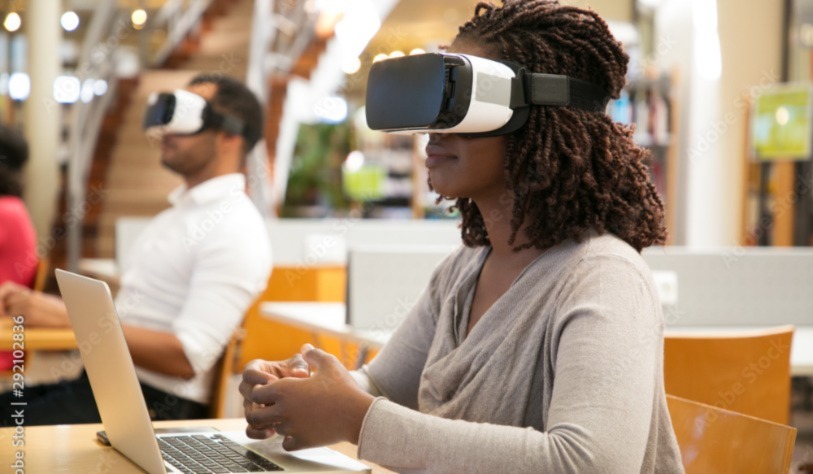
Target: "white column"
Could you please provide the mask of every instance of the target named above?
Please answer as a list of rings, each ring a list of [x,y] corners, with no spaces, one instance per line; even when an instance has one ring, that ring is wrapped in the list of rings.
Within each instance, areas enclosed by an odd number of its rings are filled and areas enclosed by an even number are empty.
[[[29,161],[25,170],[25,200],[30,212],[39,237],[39,242],[49,242],[51,227],[56,209],[59,186],[57,157],[60,138],[61,109],[53,98],[53,84],[61,69],[59,54],[59,47],[62,35],[60,23],[61,1],[47,0],[29,0],[23,19],[28,43],[28,72],[31,83],[30,94],[24,105],[24,131],[29,144],[30,154]],[[41,246],[40,251],[49,251],[48,246]]]
[[[759,88],[779,80],[782,2],[765,2],[761,0],[665,0],[659,8],[656,17],[656,49],[659,42],[667,46],[657,59],[662,68],[677,68],[679,73],[680,146],[679,151],[679,197],[682,215],[677,219],[683,231],[675,243],[697,248],[743,245],[739,238],[745,146],[746,114],[747,104],[743,97],[753,88]]]

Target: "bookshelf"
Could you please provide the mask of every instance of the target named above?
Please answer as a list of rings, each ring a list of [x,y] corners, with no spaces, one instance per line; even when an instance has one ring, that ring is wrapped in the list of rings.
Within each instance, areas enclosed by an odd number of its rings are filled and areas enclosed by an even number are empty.
[[[678,203],[677,189],[678,175],[677,149],[678,123],[678,101],[673,97],[678,79],[676,70],[668,73],[649,72],[646,76],[628,79],[619,99],[611,101],[608,105],[608,112],[614,121],[635,127],[633,138],[636,144],[650,150],[649,166],[651,178],[665,205],[665,217],[668,233],[667,244],[671,243],[675,234]]]

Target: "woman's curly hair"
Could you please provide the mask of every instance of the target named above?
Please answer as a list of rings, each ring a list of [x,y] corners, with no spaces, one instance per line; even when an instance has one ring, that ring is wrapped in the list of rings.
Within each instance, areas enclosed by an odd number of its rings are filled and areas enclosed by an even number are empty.
[[[579,240],[591,232],[614,234],[639,251],[645,247],[664,242],[666,233],[663,220],[663,203],[650,180],[644,160],[649,152],[633,144],[631,128],[614,122],[605,114],[565,107],[533,106],[526,126],[507,137],[505,172],[513,197],[511,245],[515,242],[518,230],[524,225],[528,242],[517,246],[516,250],[533,247],[545,249],[571,238]],[[628,57],[611,34],[606,23],[594,12],[567,6],[548,0],[504,0],[501,7],[481,2],[476,7],[474,17],[461,27],[455,42],[477,45],[493,51],[497,58],[514,62],[533,72],[566,75],[594,83],[604,88],[611,97],[618,98],[624,84]],[[462,213],[463,240],[468,246],[489,245],[483,218],[475,203],[467,198],[459,198],[454,206]]]

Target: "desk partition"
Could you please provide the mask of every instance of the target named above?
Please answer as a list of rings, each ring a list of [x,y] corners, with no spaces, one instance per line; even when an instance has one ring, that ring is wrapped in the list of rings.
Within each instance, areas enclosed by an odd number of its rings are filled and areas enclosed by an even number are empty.
[[[322,264],[346,265],[347,251],[359,246],[378,245],[444,245],[448,247],[458,246],[462,244],[461,236],[457,221],[447,220],[408,220],[354,219],[280,219],[270,221],[268,225],[275,263],[293,266],[310,266]]]
[[[451,245],[378,245],[376,246],[358,246],[351,249],[348,254],[347,321],[352,327],[362,330],[394,330],[417,302],[427,286],[436,267],[458,247]]]
[[[800,326],[813,326],[813,250],[808,249],[750,248],[736,248],[713,250],[695,250],[678,247],[660,247],[643,250],[643,257],[653,271],[673,271],[677,277],[676,305],[665,308],[667,326],[767,326],[789,324]]]

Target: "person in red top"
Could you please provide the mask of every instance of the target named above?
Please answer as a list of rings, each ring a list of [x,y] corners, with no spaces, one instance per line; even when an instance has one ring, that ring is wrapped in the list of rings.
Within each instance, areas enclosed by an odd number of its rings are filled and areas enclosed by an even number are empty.
[[[26,207],[21,198],[22,192],[21,171],[28,158],[28,147],[23,137],[11,128],[0,125],[0,284],[9,281],[28,286],[33,286],[38,264],[36,244],[36,234]]]
[[[22,192],[21,171],[28,158],[28,145],[22,136],[14,130],[4,125],[0,125],[0,284],[10,281],[22,285],[33,287],[38,265],[36,242],[36,233],[25,205],[21,198]],[[12,365],[12,352],[0,351],[0,370],[10,370]]]

